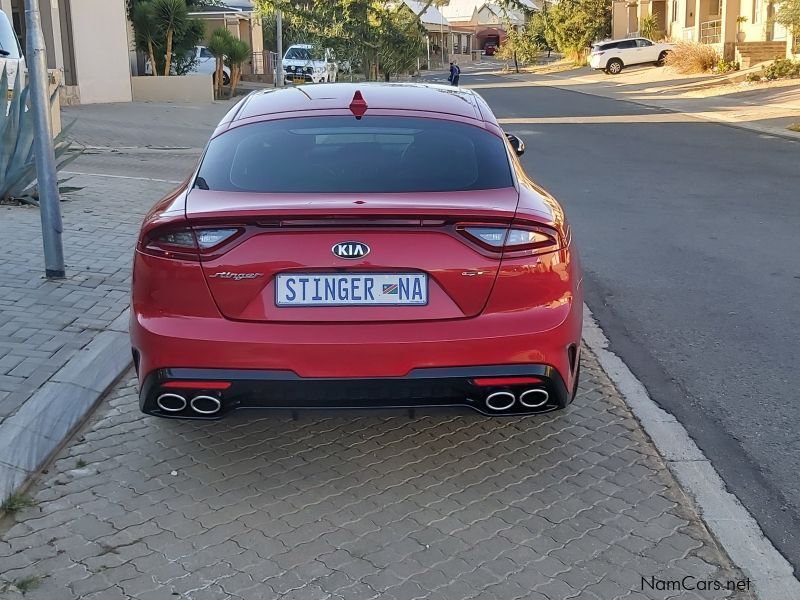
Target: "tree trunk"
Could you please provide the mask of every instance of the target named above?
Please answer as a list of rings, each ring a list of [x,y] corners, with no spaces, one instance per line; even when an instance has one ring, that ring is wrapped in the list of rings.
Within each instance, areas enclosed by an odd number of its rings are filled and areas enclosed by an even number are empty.
[[[514,58],[515,70],[518,75],[519,72],[519,68],[518,64],[517,55],[516,51],[514,51],[513,58]]]
[[[153,47],[152,40],[148,40],[148,52],[149,58],[151,65],[151,71],[153,76],[158,76],[158,72],[157,67],[155,60],[154,50]]]
[[[389,72],[384,71],[384,78],[385,82],[390,82],[390,78],[391,76]]]
[[[220,57],[216,57],[215,81],[214,84],[215,98],[220,98],[222,94],[223,82],[223,59]]]
[[[164,72],[164,76],[170,76],[170,71],[172,56],[173,30],[172,27],[167,30],[166,47],[165,65]]]
[[[235,93],[236,88],[238,85],[241,65],[235,64],[232,65],[231,74],[230,91],[229,98],[233,98]]]

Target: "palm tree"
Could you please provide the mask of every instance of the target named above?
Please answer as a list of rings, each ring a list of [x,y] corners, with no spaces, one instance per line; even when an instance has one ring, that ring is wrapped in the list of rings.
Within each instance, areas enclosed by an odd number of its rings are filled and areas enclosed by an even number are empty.
[[[238,39],[232,39],[226,52],[231,71],[230,97],[233,97],[241,75],[241,65],[251,54],[251,50],[247,43]]]
[[[225,57],[234,38],[231,32],[226,27],[220,27],[213,32],[209,41],[207,47],[216,60],[216,65],[214,81],[215,96],[220,97],[222,93],[222,88],[224,83],[223,68],[223,64]]]
[[[158,34],[157,28],[155,24],[155,16],[153,4],[149,0],[139,2],[134,8],[132,16],[132,20],[136,37],[135,42],[137,47],[141,50],[146,52],[151,66],[151,71],[154,76],[158,75],[155,59],[154,47]]]
[[[166,34],[166,48],[164,74],[167,77],[170,73],[172,61],[173,38],[176,32],[182,31],[186,26],[188,19],[188,12],[186,0],[154,0],[154,10],[157,24]]]

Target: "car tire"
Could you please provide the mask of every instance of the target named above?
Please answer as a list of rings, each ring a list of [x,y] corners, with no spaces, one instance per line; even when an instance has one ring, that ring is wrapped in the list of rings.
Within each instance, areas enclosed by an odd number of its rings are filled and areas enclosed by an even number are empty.
[[[622,70],[624,65],[622,61],[618,58],[614,58],[609,60],[606,66],[606,73],[613,75],[619,74]]]
[[[223,72],[223,78],[222,76],[223,81],[223,85],[226,86],[230,85],[230,77],[227,73]]]
[[[665,50],[661,52],[656,63],[657,66],[663,66],[667,55],[669,52]]]

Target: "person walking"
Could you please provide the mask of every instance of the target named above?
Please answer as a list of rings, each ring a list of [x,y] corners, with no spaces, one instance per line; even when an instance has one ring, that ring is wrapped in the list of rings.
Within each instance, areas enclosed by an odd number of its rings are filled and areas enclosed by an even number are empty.
[[[449,80],[453,86],[458,86],[459,79],[460,75],[460,68],[454,62],[450,62],[450,74],[448,78],[448,82]]]

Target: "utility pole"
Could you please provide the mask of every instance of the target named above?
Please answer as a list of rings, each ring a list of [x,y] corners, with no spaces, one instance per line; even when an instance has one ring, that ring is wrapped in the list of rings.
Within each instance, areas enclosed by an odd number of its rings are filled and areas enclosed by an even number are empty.
[[[277,54],[276,61],[275,84],[278,88],[284,86],[283,58],[282,27],[282,10],[277,8],[276,15],[276,44]]]
[[[27,65],[29,72],[31,110],[34,121],[34,147],[45,263],[45,273],[47,278],[64,278],[65,274],[62,239],[63,228],[60,207],[60,202],[51,123],[51,110],[45,47],[41,24],[38,0],[25,0]]]

